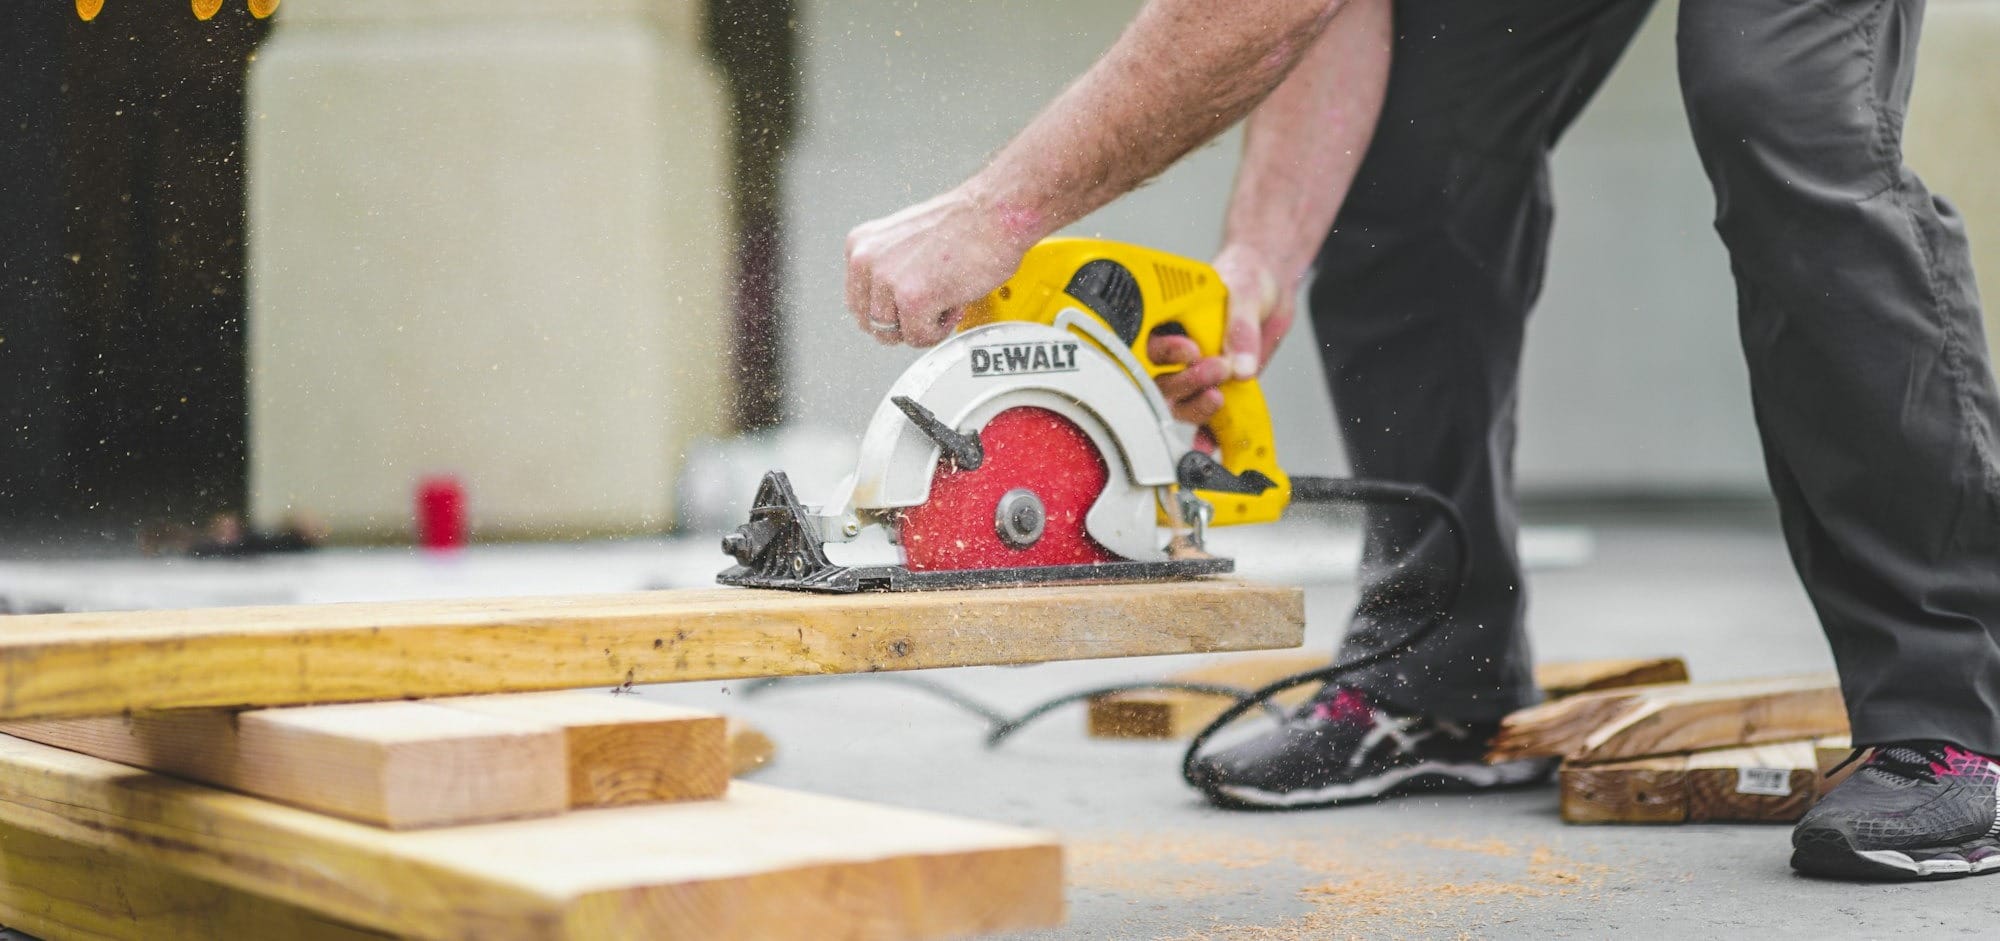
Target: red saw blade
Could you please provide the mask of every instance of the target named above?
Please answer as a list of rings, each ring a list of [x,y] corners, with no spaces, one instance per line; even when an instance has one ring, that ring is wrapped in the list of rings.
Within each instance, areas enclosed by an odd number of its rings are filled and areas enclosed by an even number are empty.
[[[1100,563],[1120,560],[1085,532],[1085,516],[1106,487],[1108,467],[1089,437],[1070,420],[1048,409],[1020,406],[999,413],[979,431],[985,458],[977,470],[962,470],[948,460],[940,460],[926,503],[902,511],[899,528],[905,564],[912,571],[999,568]],[[1019,524],[1010,527],[1001,520],[1003,500],[1011,511],[1027,506],[1040,508],[1040,532],[1030,541]]]

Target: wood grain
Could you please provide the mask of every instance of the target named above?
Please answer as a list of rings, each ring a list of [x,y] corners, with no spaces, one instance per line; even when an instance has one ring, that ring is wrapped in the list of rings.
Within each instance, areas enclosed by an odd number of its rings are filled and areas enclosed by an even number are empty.
[[[1813,742],[1806,740],[1696,753],[1688,756],[1688,821],[1693,822],[1793,822],[1799,819],[1815,800],[1818,771]],[[1746,788],[1745,774],[1764,776],[1783,783],[1785,795],[1760,794]]]
[[[1088,703],[1087,730],[1092,737],[1134,739],[1187,739],[1214,720],[1232,702],[1225,697],[1163,690],[1120,693],[1097,697]],[[1587,691],[1656,683],[1685,682],[1687,669],[1679,657],[1558,662],[1538,665],[1534,672],[1536,684],[1551,698]],[[1252,690],[1300,672],[1328,666],[1331,658],[1323,651],[1237,656],[1169,675],[1169,681],[1223,685]],[[1276,701],[1287,708],[1305,702],[1319,687],[1310,682],[1279,696]]]
[[[0,719],[97,715],[191,707],[249,707],[579,688],[628,684],[1296,647],[1304,634],[1303,591],[1225,578],[1186,582],[846,595],[719,589],[579,596],[17,616],[0,619]]]
[[[714,799],[725,793],[731,777],[725,719],[718,714],[604,692],[562,691],[433,699],[425,702],[515,722],[553,724],[561,729],[567,744],[568,805],[573,808],[604,807],[638,803]]]
[[[1004,827],[736,783],[725,800],[580,810],[553,817],[432,830],[390,831],[336,819],[0,735],[0,822],[307,908],[325,917],[405,937],[462,939],[742,939],[789,937],[942,938],[1055,926],[1063,911],[1061,850],[1050,836]]]
[[[1819,790],[1814,741],[1799,741],[1598,763],[1565,762],[1560,774],[1560,804],[1563,820],[1572,823],[1646,823],[1788,822],[1797,820],[1817,797]],[[1759,793],[1762,789],[1775,786],[1784,793]]]
[[[559,813],[570,805],[563,730],[554,724],[518,718],[499,718],[417,702],[398,701],[247,711],[193,710],[125,716],[23,721],[0,725],[8,734],[117,762],[206,783],[349,819],[392,828],[416,828]]]
[[[1534,670],[1535,682],[1545,696],[1553,700],[1588,692],[1648,685],[1684,683],[1690,679],[1685,662],[1680,657],[1655,657],[1553,662],[1537,665]]]
[[[91,846],[61,840],[0,823],[0,924],[51,941],[88,938],[97,941],[218,941],[224,939],[282,939],[286,941],[386,941],[393,936],[337,923],[309,910],[186,875],[165,866]]]
[[[1686,756],[1668,756],[1597,765],[1564,764],[1559,773],[1560,811],[1564,822],[1580,824],[1623,823],[1678,824],[1688,820],[1687,763]]]
[[[1843,734],[1847,731],[1845,709],[1837,683],[1830,674],[1706,684],[1675,684],[1586,693],[1514,713],[1505,720],[1489,754],[1492,760],[1555,755],[1582,762],[1596,762]]]

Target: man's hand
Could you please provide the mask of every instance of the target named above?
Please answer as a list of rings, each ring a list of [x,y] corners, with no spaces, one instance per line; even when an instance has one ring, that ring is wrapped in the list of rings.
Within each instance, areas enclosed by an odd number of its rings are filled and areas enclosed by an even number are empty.
[[[907,343],[917,347],[933,346],[948,336],[962,314],[963,306],[986,295],[1014,274],[1033,238],[1022,241],[1020,232],[1011,232],[1004,213],[985,205],[963,187],[852,229],[846,239],[846,301],[858,324],[883,344]]]
[[[1261,253],[1239,245],[1230,245],[1220,251],[1213,264],[1228,290],[1228,318],[1222,355],[1203,358],[1194,342],[1185,336],[1161,334],[1148,339],[1148,356],[1157,364],[1189,364],[1185,370],[1159,377],[1157,385],[1179,420],[1199,425],[1207,422],[1220,408],[1224,400],[1218,386],[1228,380],[1251,378],[1259,374],[1294,320],[1296,299],[1291,292],[1282,290],[1277,276]]]

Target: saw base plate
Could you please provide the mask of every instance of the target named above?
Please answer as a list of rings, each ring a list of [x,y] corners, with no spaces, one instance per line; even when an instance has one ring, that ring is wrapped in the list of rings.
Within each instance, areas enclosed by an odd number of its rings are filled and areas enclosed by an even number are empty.
[[[842,566],[830,561],[824,551],[819,532],[782,471],[767,472],[756,496],[751,520],[723,540],[723,550],[740,562],[716,576],[719,583],[732,586],[844,593],[867,591],[918,591],[1061,584],[1092,584],[1186,579],[1233,572],[1234,559],[1206,557],[1153,561],[1118,561],[1057,565],[914,571],[902,565]]]
[[[1061,584],[1094,584],[1188,579],[1233,572],[1235,560],[1224,557],[1147,562],[1129,561],[1053,566],[917,571],[898,565],[858,566],[831,566],[799,577],[753,572],[740,565],[718,574],[718,582],[727,585],[840,593],[871,591],[923,591]]]

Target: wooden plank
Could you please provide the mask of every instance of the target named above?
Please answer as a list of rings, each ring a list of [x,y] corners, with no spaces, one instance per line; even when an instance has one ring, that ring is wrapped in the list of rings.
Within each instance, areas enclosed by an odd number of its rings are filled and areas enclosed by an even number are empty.
[[[633,695],[562,691],[434,699],[428,703],[522,723],[542,722],[560,727],[567,740],[568,804],[574,808],[603,807],[652,802],[714,799],[726,792],[731,774],[726,723],[719,714],[645,700]]]
[[[1817,767],[1811,739],[1594,764],[1566,761],[1560,773],[1560,803],[1563,820],[1572,823],[1788,822],[1798,820],[1817,795]]]
[[[109,760],[210,784],[349,819],[392,828],[414,828],[559,813],[570,805],[563,730],[549,723],[489,716],[417,702],[385,702],[248,711],[194,710],[125,716],[23,721],[0,726],[9,734]]]
[[[1655,657],[1553,662],[1537,665],[1534,669],[1535,682],[1545,695],[1552,700],[1587,692],[1647,685],[1686,683],[1690,678],[1685,662],[1680,657]]]
[[[0,735],[0,823],[95,847],[310,909],[326,917],[405,937],[508,939],[863,937],[886,940],[953,937],[1055,926],[1062,917],[1061,850],[1050,836],[1010,828],[738,783],[724,800],[580,810],[553,817],[430,830],[388,832]]]
[[[1224,697],[1173,691],[1137,691],[1098,697],[1087,703],[1087,726],[1090,736],[1103,738],[1186,739],[1214,720],[1232,702]],[[1289,675],[1330,665],[1330,656],[1325,650],[1238,657],[1179,672],[1166,677],[1169,681],[1217,684],[1253,690]],[[1318,684],[1306,684],[1280,696],[1277,701],[1286,706],[1298,706],[1316,690]]]
[[[1186,739],[1214,720],[1231,702],[1224,697],[1165,690],[1110,694],[1088,702],[1087,729],[1092,737],[1140,739]],[[1585,691],[1655,683],[1684,682],[1687,678],[1685,663],[1678,658],[1649,658],[1547,663],[1535,667],[1535,680],[1546,696],[1559,697]],[[1213,684],[1254,690],[1287,676],[1329,665],[1329,656],[1323,652],[1287,653],[1234,657],[1170,675],[1169,681]],[[1277,702],[1288,707],[1300,704],[1317,689],[1317,684],[1305,684],[1279,697]]]
[[[1817,766],[1813,743],[1808,740],[1693,753],[1687,757],[1688,822],[1792,822],[1798,820],[1813,803],[1816,792]]]
[[[1708,684],[1663,685],[1583,694],[1515,713],[1506,719],[1490,753],[1493,760],[1555,755],[1586,763],[1802,739],[1846,733],[1845,709],[1836,681],[1830,674]]]
[[[775,759],[776,745],[768,735],[746,721],[731,716],[727,720],[727,733],[730,769],[732,776],[742,776],[750,774],[766,766]]]
[[[185,875],[161,864],[0,824],[0,924],[51,941],[88,938],[97,941],[217,941],[221,939],[283,939],[287,941],[386,941],[393,936],[349,926],[292,905]]]
[[[1676,824],[1688,820],[1687,756],[1665,756],[1596,765],[1565,763],[1559,773],[1560,811],[1564,822],[1582,824],[1619,823]]]
[[[93,715],[176,708],[268,706],[740,678],[1293,647],[1304,637],[1303,591],[1228,579],[1200,579],[1177,582],[846,595],[719,589],[580,596],[16,616],[0,619],[0,719]]]

